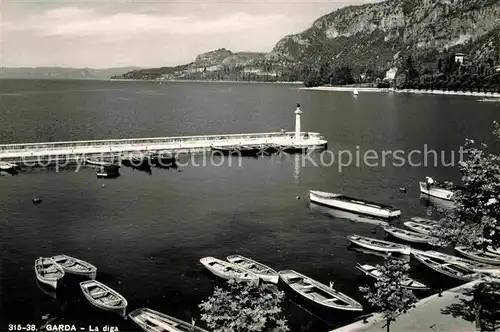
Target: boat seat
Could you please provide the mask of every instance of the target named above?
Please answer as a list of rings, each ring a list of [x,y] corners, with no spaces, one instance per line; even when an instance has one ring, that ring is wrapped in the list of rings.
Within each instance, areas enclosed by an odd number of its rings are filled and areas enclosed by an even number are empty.
[[[109,292],[102,290],[98,290],[100,291],[94,291],[90,292],[90,295],[94,298],[99,298],[104,296]]]
[[[306,285],[301,287],[303,289],[311,289],[315,287],[314,285]]]
[[[336,298],[331,298],[324,301],[325,302],[338,302],[338,299]]]
[[[110,299],[106,300],[103,300],[101,301],[107,305],[113,306],[119,304],[121,301],[121,299]]]

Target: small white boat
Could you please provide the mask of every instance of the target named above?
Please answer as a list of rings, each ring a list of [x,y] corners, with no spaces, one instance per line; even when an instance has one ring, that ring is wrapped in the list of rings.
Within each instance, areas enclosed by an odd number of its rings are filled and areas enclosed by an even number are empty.
[[[397,253],[405,255],[410,255],[412,249],[408,246],[392,242],[370,238],[356,235],[347,236],[348,240],[355,244],[360,246],[371,250],[384,252],[387,253]]]
[[[411,220],[412,221],[416,223],[428,226],[434,226],[438,225],[439,221],[434,220],[426,218],[418,217],[412,217]]]
[[[442,260],[417,253],[414,253],[413,256],[420,262],[435,271],[442,274],[454,279],[462,281],[470,281],[480,276],[479,274],[469,269],[462,265],[455,262],[443,262]]]
[[[380,271],[374,266],[366,264],[362,265],[363,264],[356,263],[356,268],[363,273],[377,280],[378,280],[384,277],[384,274]],[[402,282],[402,286],[408,289],[413,290],[427,290],[429,289],[426,285],[411,278],[407,278]]]
[[[126,308],[128,304],[125,298],[120,294],[114,290],[107,286],[95,280],[88,280],[80,283],[80,287],[84,295],[89,302],[93,305],[101,309],[118,313],[125,317]]]
[[[409,229],[412,231],[422,234],[427,235],[431,235],[434,228],[434,226],[431,226],[418,223],[414,222],[405,222],[404,225]]]
[[[92,279],[96,279],[97,268],[93,265],[85,261],[69,256],[63,254],[51,257],[54,261],[57,264],[67,273],[74,274],[86,277]]]
[[[42,283],[46,284],[56,289],[58,282],[65,274],[64,270],[51,258],[47,258],[39,257],[35,262],[35,271],[37,279]]]
[[[355,97],[356,96],[359,95],[359,91],[355,88],[352,93]]]
[[[372,216],[380,218],[386,218],[386,219],[399,217],[401,214],[400,210],[391,206],[354,198],[339,194],[310,190],[309,193],[309,198],[311,202],[330,207],[359,214]]]
[[[425,244],[434,245],[438,240],[431,236],[415,232],[397,228],[393,227],[384,227],[384,231],[392,236],[401,240],[409,242]]]
[[[7,171],[13,170],[17,168],[17,165],[12,163],[0,161],[0,170]]]
[[[442,263],[451,262],[455,262],[466,267],[467,268],[476,272],[493,273],[500,273],[500,267],[479,262],[451,255],[450,255],[435,251],[422,251],[424,252],[419,252],[419,254],[442,260]]]
[[[464,256],[475,261],[476,261],[488,264],[496,265],[500,265],[500,255],[487,251],[485,251],[474,249],[463,247],[455,247],[454,249],[459,253]]]
[[[257,283],[259,282],[259,276],[234,264],[212,257],[207,257],[200,259],[201,264],[211,272],[215,275],[224,279],[235,279],[239,281],[245,281]]]
[[[428,183],[424,181],[420,181],[422,182],[419,182],[420,188],[421,193],[441,199],[451,201],[453,201],[454,197],[454,193],[453,190],[448,189],[448,188],[444,183],[432,182],[434,183],[428,185]]]
[[[208,331],[181,320],[148,308],[141,308],[133,311],[128,315],[131,319],[145,331],[148,332],[208,332]]]
[[[231,263],[235,265],[251,272],[255,274],[264,281],[274,283],[278,283],[279,277],[278,272],[269,267],[265,265],[245,257],[238,255],[232,255],[227,257],[227,260]]]
[[[279,272],[280,279],[294,291],[305,298],[315,303],[324,307],[347,311],[362,311],[363,309],[361,304],[346,295],[335,290],[319,282],[292,270],[285,270]]]

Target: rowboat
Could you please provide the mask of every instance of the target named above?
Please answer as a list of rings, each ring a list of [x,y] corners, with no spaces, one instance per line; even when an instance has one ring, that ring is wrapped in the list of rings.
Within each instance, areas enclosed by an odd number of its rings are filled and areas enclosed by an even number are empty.
[[[361,304],[344,294],[319,282],[292,270],[285,270],[279,272],[280,279],[286,284],[295,292],[301,296],[315,303],[324,307],[347,311],[362,311],[363,309]]]
[[[425,225],[409,221],[411,222],[405,222],[404,225],[409,229],[415,232],[426,235],[431,235],[434,228],[434,226]]]
[[[464,247],[455,247],[454,249],[459,253],[464,256],[475,261],[481,262],[483,263],[496,265],[500,265],[500,255],[487,251],[478,250]]]
[[[56,289],[58,282],[65,274],[64,270],[51,258],[47,258],[39,257],[35,262],[35,271],[37,279],[42,283],[46,284]]]
[[[208,331],[181,320],[148,308],[141,308],[133,311],[128,315],[131,319],[145,331],[148,332],[208,332]]]
[[[310,190],[309,193],[309,197],[310,201],[318,204],[364,215],[368,215],[376,217],[389,219],[390,218],[396,218],[401,215],[401,211],[391,206],[354,198],[339,194]]]
[[[356,268],[363,273],[377,280],[378,280],[384,277],[384,274],[374,266],[366,264],[362,265],[363,264],[356,263]],[[402,283],[402,287],[412,290],[428,290],[429,288],[424,284],[413,279],[408,277]]]
[[[497,266],[487,264],[451,255],[450,255],[435,251],[422,251],[424,252],[419,252],[419,254],[442,260],[443,263],[448,262],[455,262],[466,267],[471,270],[476,272],[495,273],[500,273],[500,268]]]
[[[384,227],[384,231],[394,237],[404,241],[416,243],[429,244],[433,245],[438,240],[431,236],[415,232],[397,228],[393,227]]]
[[[84,295],[89,302],[93,305],[101,309],[105,310],[120,313],[123,317],[125,314],[126,308],[128,304],[125,298],[120,294],[114,290],[107,286],[95,280],[88,280],[80,283],[80,287]]]
[[[235,279],[241,281],[245,281],[259,283],[259,276],[234,264],[224,261],[218,259],[213,257],[206,257],[201,259],[200,260],[201,264],[211,272],[215,275],[224,279]]]
[[[18,166],[15,164],[7,162],[0,161],[0,170],[6,171],[10,171],[15,170]]]
[[[433,184],[429,185],[424,181],[420,181],[422,182],[419,182],[420,188],[421,193],[441,199],[451,201],[454,199],[454,192],[447,187],[446,184],[442,183],[434,182]]]
[[[462,281],[470,281],[480,276],[479,274],[471,270],[460,264],[453,262],[448,262],[424,255],[417,253],[413,253],[413,256],[420,262],[435,271],[439,273],[447,276],[454,279]]]
[[[96,279],[97,268],[93,265],[85,261],[69,256],[63,254],[51,257],[54,261],[57,264],[67,273],[74,274],[86,277],[92,279]]]
[[[245,257],[238,255],[232,255],[227,257],[227,260],[231,263],[239,267],[249,271],[255,274],[264,281],[274,283],[278,283],[279,277],[277,272],[271,268],[265,265]]]
[[[438,225],[439,221],[434,220],[426,218],[418,217],[412,217],[411,220],[413,222],[424,225],[429,226],[434,226]]]
[[[355,244],[368,249],[376,251],[380,251],[388,253],[397,253],[405,255],[410,255],[412,249],[408,246],[392,242],[370,238],[356,235],[347,236],[348,240]]]

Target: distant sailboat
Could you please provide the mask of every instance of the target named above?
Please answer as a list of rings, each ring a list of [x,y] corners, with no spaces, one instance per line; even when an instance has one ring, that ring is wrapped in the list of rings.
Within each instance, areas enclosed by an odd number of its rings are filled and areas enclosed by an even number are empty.
[[[353,91],[353,95],[355,96],[359,95],[359,93],[357,89],[355,88]]]

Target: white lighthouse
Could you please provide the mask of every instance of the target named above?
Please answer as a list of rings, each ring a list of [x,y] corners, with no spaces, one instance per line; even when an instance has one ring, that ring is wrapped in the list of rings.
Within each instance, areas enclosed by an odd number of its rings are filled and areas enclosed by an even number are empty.
[[[300,108],[300,104],[297,104],[297,107],[295,112],[294,112],[296,116],[295,131],[295,139],[297,140],[301,138],[301,114],[303,113]]]

